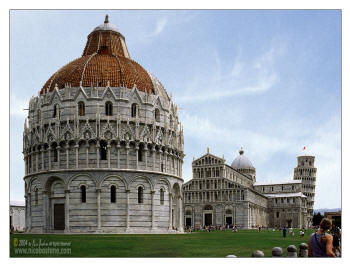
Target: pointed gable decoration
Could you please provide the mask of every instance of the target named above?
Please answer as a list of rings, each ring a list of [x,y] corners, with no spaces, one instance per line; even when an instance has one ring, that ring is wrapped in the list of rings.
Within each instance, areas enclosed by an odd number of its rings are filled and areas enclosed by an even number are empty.
[[[96,134],[93,129],[89,123],[88,119],[87,119],[83,127],[82,127],[79,136],[80,134],[80,138],[88,140],[96,138]]]
[[[68,119],[66,125],[64,128],[61,133],[60,140],[64,140],[68,141],[70,139],[74,137],[74,132],[70,126],[69,121]]]
[[[113,91],[110,86],[107,86],[107,87],[102,94],[101,98],[104,99],[111,99],[113,96],[114,101],[115,99],[116,101],[117,97]]]
[[[101,133],[100,135],[102,138],[107,140],[116,139],[116,133],[113,127],[110,123],[109,120],[103,127],[101,131]]]
[[[62,96],[61,96],[57,87],[55,87],[55,88],[52,94],[51,93],[51,98],[49,99],[49,103],[50,105],[54,103],[58,103],[62,102],[63,98],[62,100]]]
[[[144,102],[142,99],[141,95],[140,94],[139,89],[138,91],[135,84],[133,88],[130,92],[129,95],[130,102],[141,104],[145,103]]]
[[[140,136],[140,140],[146,143],[148,143],[152,142],[152,136],[148,126],[146,125],[145,125],[141,132]]]
[[[75,102],[81,94],[86,101],[88,98],[87,93],[86,95],[85,89],[81,86],[79,86],[77,91],[76,92],[74,97],[73,98]]]

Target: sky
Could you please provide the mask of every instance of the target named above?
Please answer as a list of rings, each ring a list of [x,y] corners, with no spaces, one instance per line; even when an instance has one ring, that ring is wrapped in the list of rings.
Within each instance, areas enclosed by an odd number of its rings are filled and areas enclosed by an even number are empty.
[[[125,37],[131,57],[160,80],[179,107],[179,119],[183,123],[185,143],[185,156],[183,168],[183,177],[186,182],[192,177],[191,162],[205,153],[208,146],[211,153],[226,159],[226,163],[230,165],[241,146],[256,169],[257,181],[280,181],[292,179],[298,155],[314,155],[317,172],[315,203],[314,208],[341,208],[341,12],[336,10],[142,10],[46,11],[12,10],[10,14],[10,200],[24,200],[24,165],[22,151],[22,136],[24,121],[30,97],[36,95],[48,78],[62,66],[81,56],[88,34],[97,26],[103,23],[105,14],[109,13],[109,21],[116,26]]]

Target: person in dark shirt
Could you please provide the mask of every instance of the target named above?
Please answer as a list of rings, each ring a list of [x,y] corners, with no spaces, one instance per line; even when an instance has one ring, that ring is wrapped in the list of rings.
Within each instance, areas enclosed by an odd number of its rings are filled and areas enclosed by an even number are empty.
[[[283,227],[283,236],[285,239],[287,231],[286,227]]]
[[[336,257],[332,250],[333,246],[333,237],[332,235],[327,233],[332,227],[332,221],[324,217],[321,221],[320,226],[317,232],[312,234],[309,239],[308,244],[308,256],[311,257]]]

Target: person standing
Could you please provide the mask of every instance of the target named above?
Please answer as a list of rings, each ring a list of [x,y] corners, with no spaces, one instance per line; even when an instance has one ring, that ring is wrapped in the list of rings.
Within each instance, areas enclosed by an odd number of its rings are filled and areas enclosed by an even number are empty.
[[[336,255],[334,254],[332,249],[333,245],[333,239],[332,235],[327,233],[332,227],[332,221],[324,217],[321,221],[320,226],[317,232],[313,233],[310,237],[308,243],[308,256],[311,257],[336,257]]]
[[[287,231],[286,227],[283,227],[283,236],[285,239]]]

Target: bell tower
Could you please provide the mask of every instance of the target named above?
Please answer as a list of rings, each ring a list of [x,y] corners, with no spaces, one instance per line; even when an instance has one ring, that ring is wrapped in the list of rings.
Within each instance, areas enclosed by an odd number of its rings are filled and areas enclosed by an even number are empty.
[[[304,156],[298,156],[297,159],[298,164],[296,168],[294,168],[294,180],[302,180],[302,192],[307,198],[307,218],[309,226],[312,224],[313,211],[315,191],[316,180],[316,176],[317,168],[314,167],[315,156],[302,155]]]

